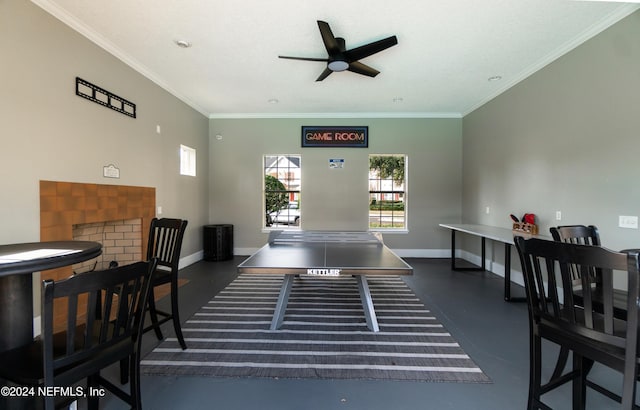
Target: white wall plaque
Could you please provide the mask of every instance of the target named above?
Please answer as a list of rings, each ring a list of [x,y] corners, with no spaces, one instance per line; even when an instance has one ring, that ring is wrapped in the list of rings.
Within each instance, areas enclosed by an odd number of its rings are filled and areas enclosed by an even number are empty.
[[[103,167],[103,176],[106,178],[120,178],[120,170],[112,164]]]

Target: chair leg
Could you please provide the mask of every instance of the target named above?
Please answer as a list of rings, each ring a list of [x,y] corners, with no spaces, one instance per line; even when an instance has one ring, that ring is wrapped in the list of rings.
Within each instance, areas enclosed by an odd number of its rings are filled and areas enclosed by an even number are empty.
[[[151,287],[148,300],[149,315],[157,338],[162,341],[163,337],[160,327],[157,313],[156,309],[154,291],[153,287]]]
[[[55,410],[56,406],[55,405],[55,400],[53,396],[46,396],[44,399],[44,409],[47,410]]]
[[[96,395],[89,395],[87,398],[87,406],[88,410],[99,410],[99,397]],[[87,378],[87,392],[92,388],[97,388],[99,385],[96,380],[96,375],[92,375]]]
[[[132,409],[138,410],[142,409],[141,397],[140,382],[140,359],[138,353],[134,353],[130,358],[131,364],[129,368],[130,380],[130,391],[131,403]]]
[[[573,369],[577,374],[573,377],[572,384],[573,398],[572,396],[573,410],[585,410],[586,400],[586,376],[588,371],[591,367],[588,360],[579,355],[574,352],[573,357]]]
[[[621,404],[622,404],[621,408],[626,409],[633,409],[638,408],[634,406],[636,393],[636,381],[638,377],[637,362],[635,356],[630,361],[628,356],[624,366]]]
[[[568,359],[569,353],[569,349],[563,346],[561,346],[555,368],[551,377],[551,380],[555,380],[561,376],[566,366]]]
[[[541,375],[541,341],[539,337],[535,335],[532,335],[530,343],[530,364],[529,389],[527,409],[530,410],[534,410],[539,408],[538,404],[540,401]]]
[[[181,327],[179,316],[178,301],[178,292],[177,279],[171,282],[171,304],[173,324],[175,333],[178,340],[183,350],[187,348],[182,332]]]
[[[127,359],[122,359],[120,362],[120,381],[123,385],[129,382],[129,367],[130,365],[129,358],[125,358]]]

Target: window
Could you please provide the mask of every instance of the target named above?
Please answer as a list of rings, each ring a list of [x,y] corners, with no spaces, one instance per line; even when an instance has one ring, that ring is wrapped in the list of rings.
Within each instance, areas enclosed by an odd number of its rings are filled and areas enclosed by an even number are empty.
[[[268,155],[264,157],[264,192],[265,214],[265,225],[268,227],[274,227],[281,229],[285,227],[290,228],[299,229],[301,218],[301,204],[300,200],[301,180],[301,156],[297,155]]]
[[[406,169],[407,159],[405,155],[369,155],[369,229],[407,229],[406,212]]]
[[[196,150],[184,145],[180,145],[180,175],[196,176]]]

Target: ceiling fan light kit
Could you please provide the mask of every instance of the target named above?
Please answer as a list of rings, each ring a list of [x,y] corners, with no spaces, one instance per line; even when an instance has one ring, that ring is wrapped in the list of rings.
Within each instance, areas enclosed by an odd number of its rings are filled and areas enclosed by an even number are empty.
[[[375,77],[380,72],[358,61],[398,44],[396,35],[348,50],[347,51],[344,38],[334,36],[328,23],[323,21],[317,21],[318,25],[328,56],[327,58],[315,58],[284,56],[278,58],[308,61],[327,62],[327,67],[315,81],[322,81],[333,72],[350,71],[359,74],[371,77]]]
[[[346,61],[336,60],[337,61],[332,61],[328,63],[328,68],[333,71],[336,72],[344,71],[348,69],[349,65]]]

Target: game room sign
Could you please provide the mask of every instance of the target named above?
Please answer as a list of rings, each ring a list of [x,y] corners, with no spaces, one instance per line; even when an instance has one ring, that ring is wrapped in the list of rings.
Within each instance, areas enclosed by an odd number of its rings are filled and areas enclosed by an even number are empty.
[[[368,148],[368,126],[347,126],[343,127],[323,126],[302,126],[301,147],[339,147]]]

